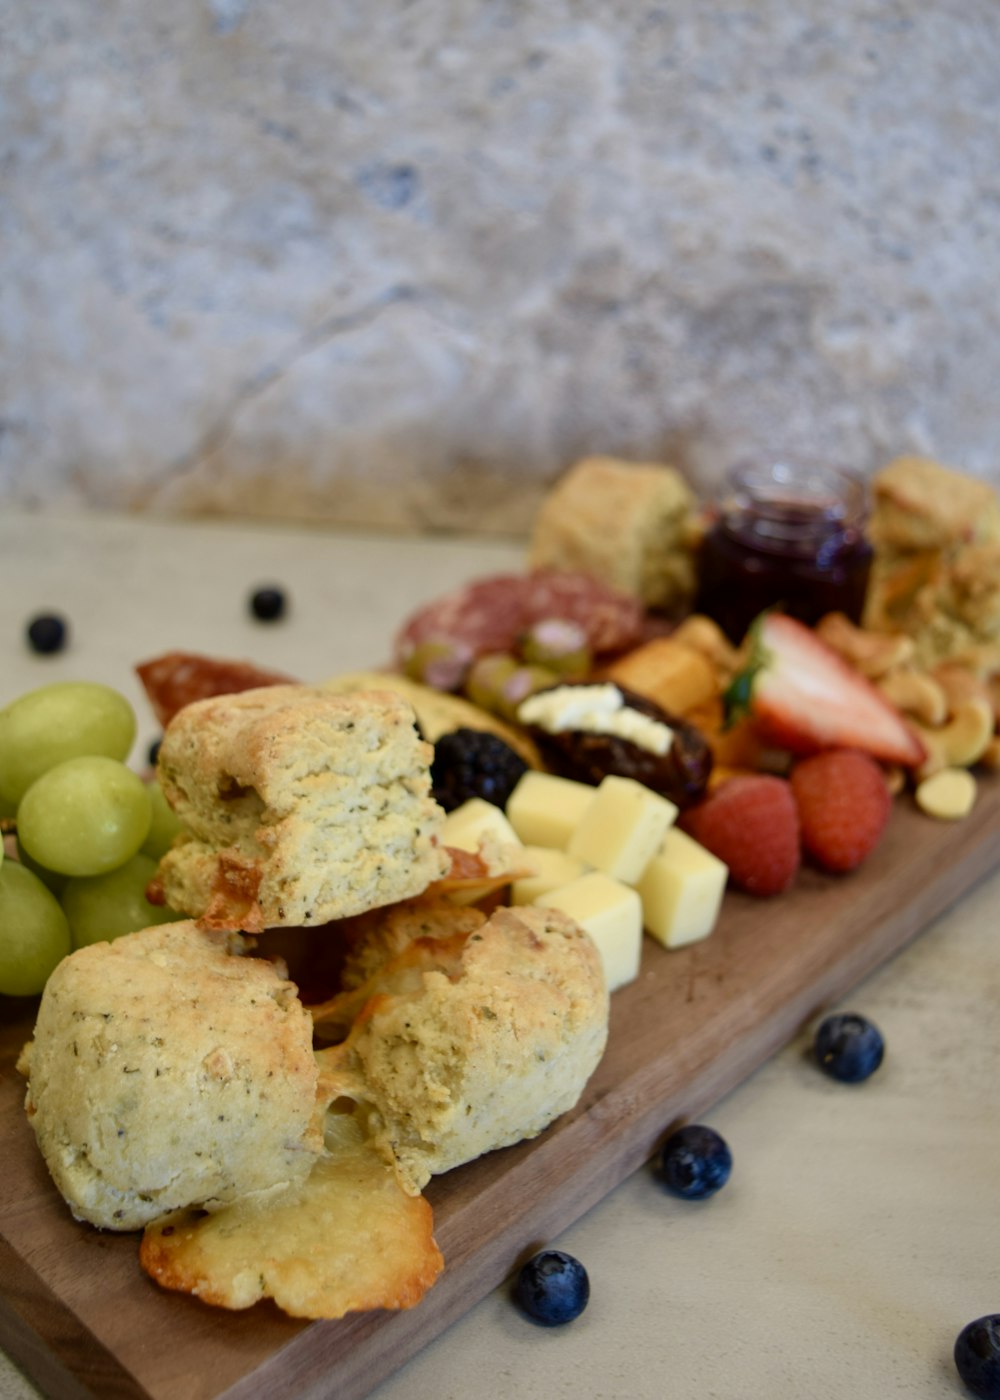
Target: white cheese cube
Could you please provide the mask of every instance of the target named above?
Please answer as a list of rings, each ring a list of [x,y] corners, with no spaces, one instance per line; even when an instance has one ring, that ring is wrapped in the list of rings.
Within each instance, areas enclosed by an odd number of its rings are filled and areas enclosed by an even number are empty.
[[[589,871],[573,881],[538,898],[535,905],[557,908],[568,914],[591,936],[600,954],[609,993],[635,979],[639,972],[642,938],[642,903],[635,890],[600,871]]]
[[[717,920],[728,876],[728,869],[724,863],[681,830],[673,828],[667,832],[660,850],[648,865],[636,887],[642,902],[645,928],[667,948],[674,949],[706,937],[713,929]]]
[[[595,796],[596,789],[588,785],[530,769],[522,776],[507,802],[506,814],[523,844],[563,849]]]
[[[559,850],[538,846],[524,847],[525,860],[533,866],[535,873],[513,882],[511,888],[511,902],[515,905],[525,905],[533,903],[539,897],[574,880],[585,872],[586,868],[582,862]]]
[[[633,779],[611,775],[604,778],[566,846],[569,854],[627,884],[635,884],[659,848],[668,829],[676,818],[678,809],[672,802]]]
[[[477,852],[483,839],[520,848],[522,843],[508,819],[500,808],[482,798],[471,798],[447,815],[439,840],[444,845],[470,852]]]

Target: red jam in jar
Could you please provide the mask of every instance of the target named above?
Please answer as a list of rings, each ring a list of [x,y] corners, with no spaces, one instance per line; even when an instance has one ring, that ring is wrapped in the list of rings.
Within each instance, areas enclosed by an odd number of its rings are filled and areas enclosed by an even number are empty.
[[[779,460],[734,468],[729,478],[728,490],[702,543],[697,610],[713,618],[733,642],[741,641],[754,617],[774,605],[812,626],[827,612],[840,611],[857,623],[861,620],[873,551],[864,533],[868,503],[863,480],[843,468]]]

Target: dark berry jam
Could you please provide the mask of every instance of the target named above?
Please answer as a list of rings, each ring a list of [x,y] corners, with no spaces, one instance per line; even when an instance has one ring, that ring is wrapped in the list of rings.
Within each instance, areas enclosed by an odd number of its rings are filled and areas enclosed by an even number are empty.
[[[738,468],[730,475],[729,489],[702,543],[696,608],[714,619],[734,643],[741,641],[750,623],[763,610],[774,605],[811,626],[828,612],[841,611],[857,624],[861,620],[873,552],[865,535],[866,495],[862,480],[838,468],[777,462]]]

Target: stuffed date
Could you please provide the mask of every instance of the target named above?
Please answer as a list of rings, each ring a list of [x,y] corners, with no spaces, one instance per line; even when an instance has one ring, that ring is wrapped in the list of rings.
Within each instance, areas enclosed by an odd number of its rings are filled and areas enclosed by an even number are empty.
[[[666,711],[652,701],[621,686],[566,683],[535,694],[519,708],[518,717],[537,744],[547,768],[561,776],[596,786],[609,774],[633,778],[683,808],[696,802],[705,793],[712,767],[712,752],[706,740],[694,726]]]

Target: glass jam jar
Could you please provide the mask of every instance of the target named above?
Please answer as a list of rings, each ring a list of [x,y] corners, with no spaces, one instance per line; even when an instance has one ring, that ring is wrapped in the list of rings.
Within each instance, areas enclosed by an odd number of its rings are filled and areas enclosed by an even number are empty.
[[[863,479],[842,468],[787,459],[735,466],[702,544],[697,610],[713,618],[735,644],[742,640],[751,621],[763,610],[774,605],[810,625],[830,611],[840,611],[857,623],[861,620],[873,552],[865,533],[867,494]]]

